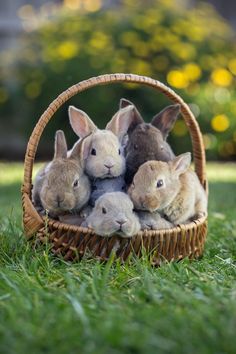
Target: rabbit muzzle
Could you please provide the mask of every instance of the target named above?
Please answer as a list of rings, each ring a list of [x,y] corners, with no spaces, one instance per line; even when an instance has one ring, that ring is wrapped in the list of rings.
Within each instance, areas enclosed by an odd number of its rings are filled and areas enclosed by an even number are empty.
[[[53,210],[58,212],[59,213],[65,211],[69,211],[73,209],[75,207],[74,202],[71,198],[71,196],[67,196],[66,194],[59,194],[55,196],[53,203]]]
[[[151,194],[148,194],[143,197],[141,197],[136,201],[134,201],[135,208],[138,210],[143,210],[152,212],[156,211],[159,207],[159,202],[157,198]]]

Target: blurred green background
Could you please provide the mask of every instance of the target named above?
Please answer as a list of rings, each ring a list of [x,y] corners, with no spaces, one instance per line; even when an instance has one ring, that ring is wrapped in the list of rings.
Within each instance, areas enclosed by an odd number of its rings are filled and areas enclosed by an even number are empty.
[[[13,45],[2,47],[0,54],[0,159],[22,159],[30,133],[40,116],[54,98],[68,87],[84,79],[105,73],[126,72],[150,76],[172,87],[189,104],[199,123],[202,130],[208,159],[236,160],[236,94],[235,90],[236,62],[236,51],[235,32],[213,5],[206,1],[132,0],[109,1],[101,0],[65,0],[52,2],[42,1],[28,2],[18,7],[17,12],[21,30]],[[94,88],[76,96],[61,108],[47,127],[41,140],[38,152],[38,159],[50,158],[53,147],[53,138],[56,128],[65,130],[70,146],[77,138],[69,126],[67,110],[70,103],[86,111],[99,127],[103,127],[117,109],[120,97],[126,97],[135,103],[147,121],[160,110],[170,103],[166,98],[150,89],[135,85],[117,84]],[[169,140],[175,152],[179,153],[191,149],[187,128],[180,118],[176,124]]]

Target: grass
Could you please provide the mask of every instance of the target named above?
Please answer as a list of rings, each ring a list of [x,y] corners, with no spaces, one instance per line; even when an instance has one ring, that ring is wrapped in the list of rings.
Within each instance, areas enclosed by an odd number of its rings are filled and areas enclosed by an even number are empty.
[[[22,175],[22,166],[15,164],[0,164],[0,348],[0,353],[24,354],[29,351],[35,354],[42,353],[94,353],[98,354],[179,353],[218,354],[236,352],[236,229],[236,166],[232,164],[212,164],[207,167],[210,184],[209,221],[209,231],[204,257],[198,261],[185,261],[165,265],[157,269],[150,266],[145,258],[123,265],[111,260],[106,264],[85,260],[76,264],[67,263],[60,259],[52,257],[48,249],[44,248],[35,250],[25,241],[21,226],[20,186]]]

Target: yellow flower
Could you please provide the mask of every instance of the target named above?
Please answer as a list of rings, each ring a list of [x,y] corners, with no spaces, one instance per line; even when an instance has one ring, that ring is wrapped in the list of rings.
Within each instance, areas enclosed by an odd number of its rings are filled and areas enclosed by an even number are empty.
[[[223,132],[229,128],[230,124],[229,119],[225,114],[220,114],[222,115],[217,115],[212,118],[211,123],[212,128],[217,132]]]
[[[167,80],[170,85],[174,87],[182,89],[187,87],[189,83],[188,77],[187,77],[185,73],[179,70],[171,70],[167,75]]]
[[[201,72],[201,68],[196,64],[194,63],[189,63],[184,66],[184,71],[190,81],[194,81],[198,80],[201,76],[202,70]]]
[[[215,85],[226,87],[231,85],[233,78],[232,74],[226,69],[222,68],[218,68],[214,70],[213,71],[211,75],[212,80]]]
[[[74,57],[75,57],[78,52],[78,44],[74,41],[64,41],[66,42],[62,42],[57,48],[57,52],[62,59],[70,59]]]

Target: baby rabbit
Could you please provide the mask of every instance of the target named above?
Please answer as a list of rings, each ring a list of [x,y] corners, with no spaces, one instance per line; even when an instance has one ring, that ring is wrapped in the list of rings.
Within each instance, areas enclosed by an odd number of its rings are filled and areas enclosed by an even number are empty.
[[[120,104],[120,110],[131,105],[132,109],[128,111],[130,119],[128,133],[128,142],[125,149],[126,161],[126,173],[125,177],[127,184],[131,183],[134,175],[142,164],[147,161],[152,160],[168,161],[172,160],[175,156],[170,146],[166,141],[168,135],[171,130],[172,129],[180,111],[180,105],[178,104],[169,106],[164,109],[152,119],[151,123],[145,123],[136,107],[129,101],[125,99],[121,99]]]
[[[142,230],[148,229],[152,230],[159,229],[168,229],[173,227],[173,224],[168,221],[164,218],[157,212],[153,212],[153,213],[146,211],[137,211],[137,215],[138,215]]]
[[[99,130],[86,113],[70,105],[69,110],[69,115],[70,123],[75,133],[81,138],[86,137],[85,142],[86,146],[85,163],[85,171],[93,181],[94,178],[115,178],[125,173],[125,160],[122,147],[122,141],[128,130],[131,120],[130,112],[133,108],[131,106],[121,109],[116,113],[107,125],[105,130]]]
[[[84,171],[83,160],[84,162],[84,139],[74,145],[73,149],[69,157],[67,157],[67,145],[64,133],[65,132],[58,130],[55,135],[55,150],[53,160],[37,173],[33,189],[33,203],[38,211],[48,210],[49,216],[56,217],[68,211],[80,210],[89,200],[91,189],[90,182]]]
[[[198,179],[197,175],[190,169],[191,157],[191,153],[185,153],[168,162],[154,161],[149,161],[143,164],[138,170],[134,177],[132,185],[129,188],[128,193],[136,209],[154,212],[158,212],[167,217],[169,221],[175,225],[188,222],[190,220],[199,218],[207,214],[207,199],[206,194]]]
[[[126,186],[124,178],[124,176],[120,176],[115,178],[97,179],[93,181],[92,191],[91,194],[89,204],[93,206],[95,205],[95,201],[103,194],[105,193],[123,191],[123,193],[126,189]]]
[[[102,236],[108,237],[116,234],[126,238],[131,237],[140,231],[140,224],[138,218],[133,211],[133,204],[129,197],[125,193],[121,192],[114,192],[110,193],[107,193],[98,198],[95,203],[95,207],[82,226],[85,226],[94,229],[95,233]]]

